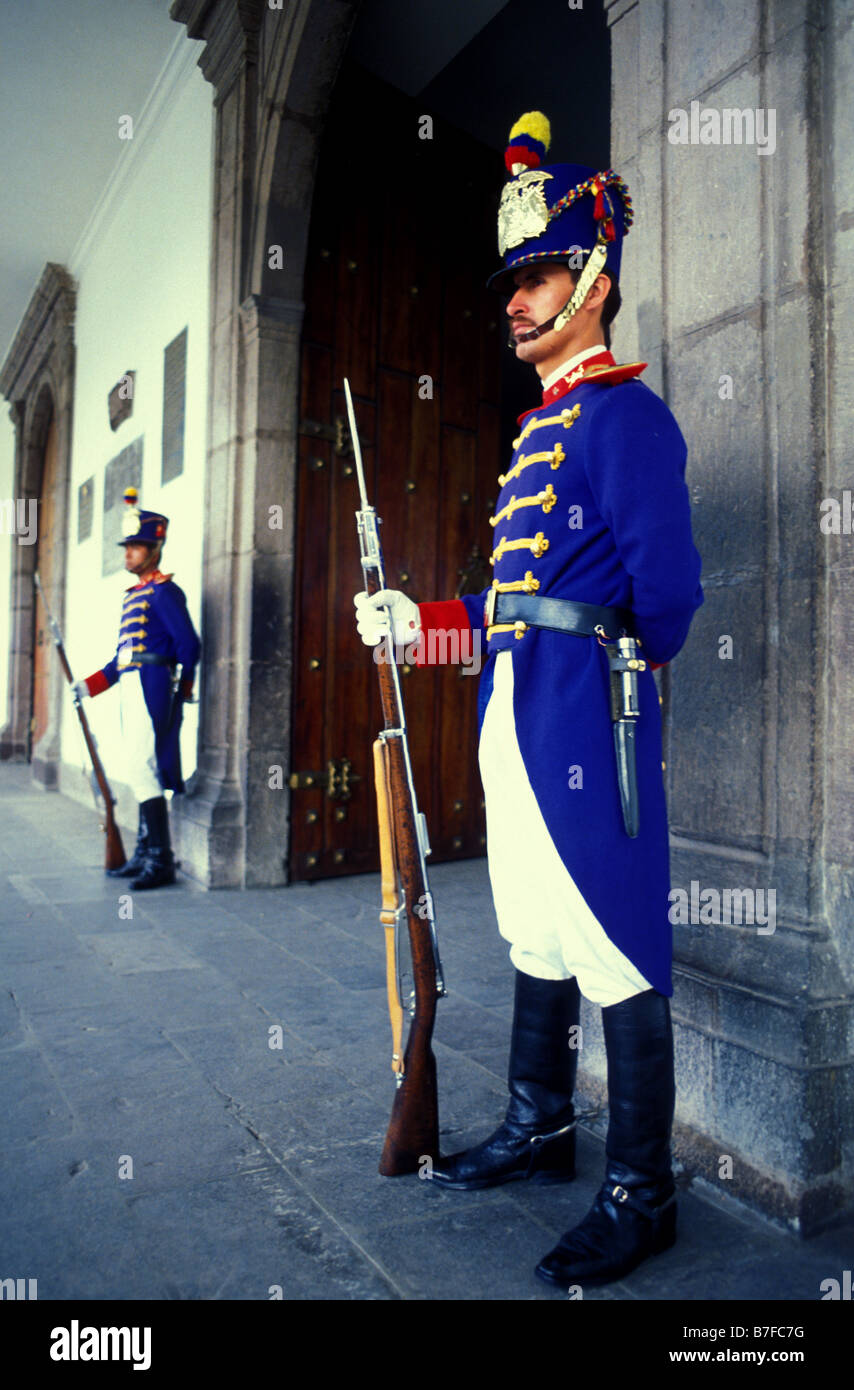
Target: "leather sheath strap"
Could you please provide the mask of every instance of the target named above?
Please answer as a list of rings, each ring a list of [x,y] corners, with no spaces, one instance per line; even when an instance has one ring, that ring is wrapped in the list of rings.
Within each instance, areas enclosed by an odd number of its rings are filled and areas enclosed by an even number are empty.
[[[602,627],[609,638],[614,638],[623,630],[632,633],[632,614],[626,610],[582,603],[576,601],[512,593],[499,593],[495,593],[494,607],[491,614],[487,605],[487,619],[489,626],[520,621],[529,626],[584,636],[596,635],[596,627]]]
[[[507,346],[513,350],[518,344],[535,340],[552,330],[557,320],[564,311],[565,307],[560,310],[544,323],[517,337],[512,334],[512,319],[511,328]]]

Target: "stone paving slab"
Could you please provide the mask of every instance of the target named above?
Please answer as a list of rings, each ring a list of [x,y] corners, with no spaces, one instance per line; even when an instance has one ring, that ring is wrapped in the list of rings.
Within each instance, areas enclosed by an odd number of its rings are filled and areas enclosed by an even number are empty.
[[[4,1199],[0,1209],[0,1277],[37,1278],[42,1299],[268,1300],[277,1285],[286,1299],[532,1301],[564,1298],[532,1278],[533,1265],[585,1211],[600,1184],[604,1116],[580,1133],[578,1179],[555,1188],[519,1182],[481,1193],[451,1193],[412,1177],[381,1179],[377,1167],[393,1096],[377,874],[273,890],[205,892],[187,881],[155,893],[129,895],[129,884],[103,875],[103,840],[93,813],[35,789],[25,768],[0,764],[0,1109],[0,1162]],[[443,958],[451,992],[438,1009],[436,1037],[442,1143],[446,1153],[482,1139],[503,1116],[513,977],[495,923],[483,860],[433,867]],[[852,1267],[854,1228],[849,1220],[805,1244],[713,1193],[712,1201],[685,1180],[678,1245],[616,1285],[584,1292],[592,1301],[818,1299],[820,1281]]]

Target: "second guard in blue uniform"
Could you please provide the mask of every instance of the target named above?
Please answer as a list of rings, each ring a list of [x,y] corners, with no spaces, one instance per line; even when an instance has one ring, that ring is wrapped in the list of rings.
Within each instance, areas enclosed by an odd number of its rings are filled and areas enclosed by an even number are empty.
[[[80,696],[96,696],[119,682],[125,776],[139,803],[139,830],[134,856],[119,870],[110,871],[114,876],[133,877],[132,889],[143,890],[175,883],[175,866],[171,848],[165,791],[184,792],[180,754],[180,731],[184,702],[192,697],[195,669],[200,655],[200,642],[188,613],[185,595],[178,585],[158,568],[169,522],[162,514],[138,509],[136,488],[125,492],[127,507],[124,523],[125,568],[138,579],[124,594],[116,654],[107,664],[77,685]]]

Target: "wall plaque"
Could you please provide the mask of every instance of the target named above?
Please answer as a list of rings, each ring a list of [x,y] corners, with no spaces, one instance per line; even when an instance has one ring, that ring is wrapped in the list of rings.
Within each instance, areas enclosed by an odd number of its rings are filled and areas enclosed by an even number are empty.
[[[78,544],[89,538],[92,534],[94,507],[94,474],[78,487],[78,521],[77,536]]]
[[[136,371],[126,371],[109,394],[108,401],[109,418],[111,429],[115,432],[123,421],[133,413],[133,406]]]
[[[164,350],[163,419],[162,446],[162,485],[183,473],[184,463],[184,434],[187,337],[188,331],[186,327]]]
[[[123,539],[121,525],[125,507],[123,496],[126,487],[134,486],[141,490],[143,445],[143,435],[138,437],[127,446],[106,465],[104,480],[104,499],[102,557],[102,574],[107,576],[124,568],[124,553],[119,544]],[[144,508],[144,498],[140,503]]]

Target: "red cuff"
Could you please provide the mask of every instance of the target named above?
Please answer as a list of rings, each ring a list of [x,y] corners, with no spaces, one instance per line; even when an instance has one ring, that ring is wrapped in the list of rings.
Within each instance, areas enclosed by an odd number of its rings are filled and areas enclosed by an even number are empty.
[[[103,670],[100,670],[84,680],[90,696],[95,696],[103,692],[109,688],[109,683]]]
[[[662,668],[668,664],[667,662],[663,663],[658,663],[650,661],[648,662],[650,669],[654,671]]]
[[[416,665],[429,666],[470,662],[472,658],[473,636],[466,606],[459,600],[453,600],[422,603],[418,605],[421,628],[421,638],[416,653]]]
[[[188,701],[192,699],[194,682],[193,678],[187,678],[181,681],[181,685],[180,692],[183,700]]]

